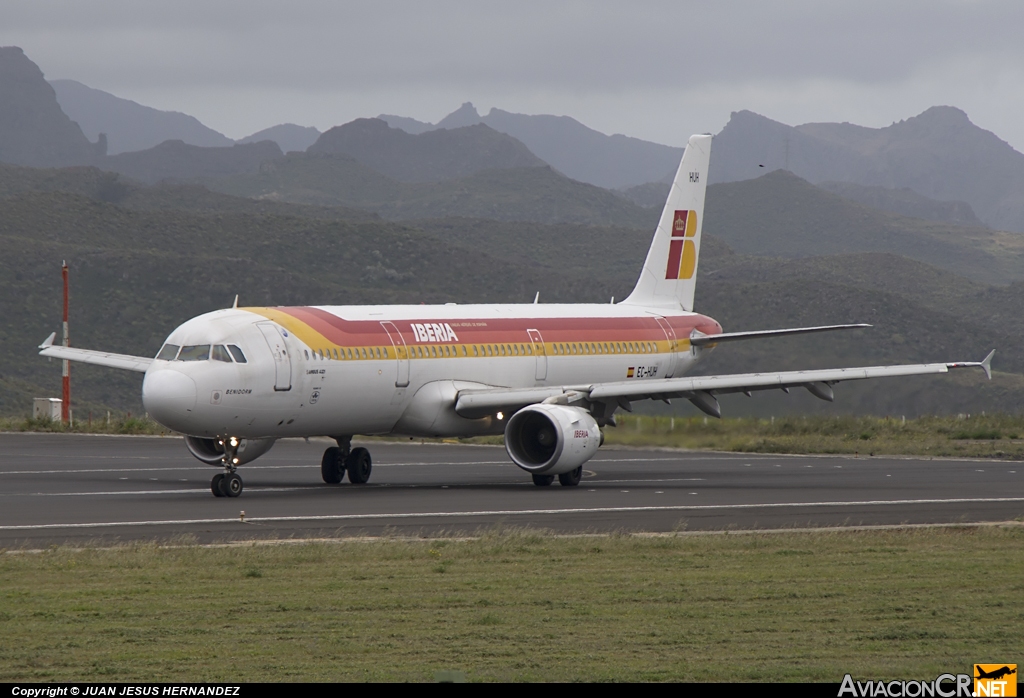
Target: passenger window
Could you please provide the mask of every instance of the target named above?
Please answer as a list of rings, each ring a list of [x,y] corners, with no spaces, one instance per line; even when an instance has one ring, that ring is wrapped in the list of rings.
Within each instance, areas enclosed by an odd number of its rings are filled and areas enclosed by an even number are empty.
[[[309,360],[309,354],[308,350],[304,350],[304,353],[306,360]]]
[[[232,361],[231,357],[226,348],[222,345],[214,345],[212,352],[212,356],[213,360],[231,363]]]
[[[168,343],[162,347],[156,358],[160,360],[173,361],[177,355],[180,348],[178,345]]]
[[[210,349],[210,345],[192,345],[182,347],[177,360],[184,361],[200,361],[209,359]]]
[[[479,354],[477,345],[473,345],[473,352],[474,356],[478,356]]]

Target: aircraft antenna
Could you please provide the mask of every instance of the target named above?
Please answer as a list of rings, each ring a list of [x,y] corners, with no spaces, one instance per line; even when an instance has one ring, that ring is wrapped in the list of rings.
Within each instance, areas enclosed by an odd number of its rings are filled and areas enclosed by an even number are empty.
[[[237,308],[238,306],[239,296],[240,295],[236,294],[232,307],[233,308]]]
[[[538,304],[539,302],[539,291],[537,291],[533,302],[534,304]]]
[[[62,363],[62,390],[61,421],[70,423],[70,362],[67,358]],[[68,315],[69,311],[69,273],[68,266],[65,259],[62,263],[63,295],[63,347],[69,347]]]

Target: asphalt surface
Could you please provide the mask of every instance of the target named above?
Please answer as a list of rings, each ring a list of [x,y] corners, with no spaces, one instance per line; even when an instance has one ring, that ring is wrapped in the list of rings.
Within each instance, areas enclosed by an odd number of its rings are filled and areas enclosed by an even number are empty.
[[[191,458],[180,438],[28,434],[0,434],[0,548],[40,548],[48,545],[186,538],[204,543],[243,539],[334,536],[471,534],[500,525],[540,527],[563,533],[577,532],[766,529],[800,527],[1005,521],[1024,516],[1024,463],[1002,461],[754,455],[604,448],[585,467],[585,478],[578,487],[534,487],[528,475],[514,466],[500,447],[368,441],[374,465],[368,485],[324,485],[318,464],[327,440],[283,440],[262,458],[239,469],[246,486],[240,498],[214,498],[208,481],[219,470]]]

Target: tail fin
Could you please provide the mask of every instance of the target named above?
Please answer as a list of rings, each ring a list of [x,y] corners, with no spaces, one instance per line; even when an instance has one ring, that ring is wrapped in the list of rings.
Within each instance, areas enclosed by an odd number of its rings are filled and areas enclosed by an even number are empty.
[[[633,291],[622,303],[640,306],[689,311],[693,309],[697,264],[699,253],[712,135],[695,135],[690,137],[671,188],[640,277]]]

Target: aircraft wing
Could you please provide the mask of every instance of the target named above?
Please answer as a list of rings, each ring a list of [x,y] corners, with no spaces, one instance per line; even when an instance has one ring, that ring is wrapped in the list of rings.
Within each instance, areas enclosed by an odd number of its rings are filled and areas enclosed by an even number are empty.
[[[52,358],[63,359],[139,372],[144,373],[152,362],[152,358],[127,355],[68,347],[53,344],[56,333],[52,333],[39,347],[40,355]]]
[[[527,405],[545,401],[566,404],[589,402],[615,403],[629,411],[632,400],[686,398],[708,414],[721,416],[715,394],[777,389],[788,390],[795,387],[804,387],[815,396],[828,401],[833,399],[832,385],[843,381],[873,378],[945,373],[952,369],[977,367],[983,369],[990,380],[993,351],[983,361],[919,364],[740,374],[664,379],[620,381],[587,385],[524,389],[505,389],[501,388],[459,391],[456,403],[456,412],[465,417],[479,417],[500,410],[513,411]]]

